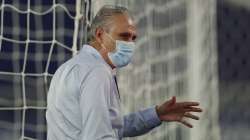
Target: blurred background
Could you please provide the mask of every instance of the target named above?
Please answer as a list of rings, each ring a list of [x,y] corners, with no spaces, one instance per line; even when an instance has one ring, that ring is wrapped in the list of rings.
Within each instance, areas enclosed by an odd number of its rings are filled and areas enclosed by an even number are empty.
[[[138,34],[137,47],[131,64],[123,69],[118,70],[118,78],[123,110],[124,114],[161,103],[173,96],[177,96],[177,100],[195,100],[200,102],[204,111],[201,115],[201,121],[191,121],[194,125],[194,129],[189,129],[180,124],[172,123],[166,123],[155,129],[146,135],[134,138],[126,138],[126,140],[234,140],[250,140],[250,112],[248,108],[250,104],[250,6],[250,0],[131,0],[29,0],[0,0],[0,125],[0,134],[1,140],[46,140],[46,122],[45,117],[47,93],[51,79],[56,69],[75,54],[87,40],[87,33],[93,17],[103,4],[120,5],[127,7],[131,12],[137,25]]]

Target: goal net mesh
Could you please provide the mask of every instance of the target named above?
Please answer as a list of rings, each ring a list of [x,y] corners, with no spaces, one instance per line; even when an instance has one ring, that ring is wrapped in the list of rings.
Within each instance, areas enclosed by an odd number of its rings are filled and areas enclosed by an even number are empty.
[[[83,38],[82,16],[84,15],[84,6],[85,2],[78,0],[73,1],[67,0],[1,0],[0,15],[0,87],[1,91],[0,96],[0,132],[1,140],[46,139],[46,122],[45,117],[47,92],[51,78],[57,68],[65,61],[72,57],[80,46]]]

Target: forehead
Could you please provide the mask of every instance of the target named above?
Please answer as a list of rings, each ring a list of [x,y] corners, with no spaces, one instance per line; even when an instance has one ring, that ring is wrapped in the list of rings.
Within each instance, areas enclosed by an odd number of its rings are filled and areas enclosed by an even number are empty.
[[[128,32],[132,34],[136,34],[136,27],[134,22],[131,17],[130,17],[127,15],[122,14],[118,14],[119,15],[115,15],[113,18],[113,27],[112,32],[117,33]]]

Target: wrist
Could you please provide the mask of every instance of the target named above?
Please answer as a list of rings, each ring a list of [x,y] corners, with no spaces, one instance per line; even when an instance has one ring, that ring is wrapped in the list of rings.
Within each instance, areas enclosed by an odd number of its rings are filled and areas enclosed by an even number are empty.
[[[159,106],[157,104],[155,108],[156,112],[156,113],[159,119],[162,121],[160,117],[160,115]]]

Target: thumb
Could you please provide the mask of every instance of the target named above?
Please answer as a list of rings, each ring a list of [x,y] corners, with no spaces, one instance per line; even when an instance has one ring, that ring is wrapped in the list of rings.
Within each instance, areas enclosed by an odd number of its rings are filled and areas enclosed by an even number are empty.
[[[170,105],[172,105],[176,103],[176,97],[174,95],[170,101]]]
[[[162,105],[157,107],[157,111],[159,115],[165,114],[166,112],[167,111],[172,108],[170,107],[173,106],[176,102],[176,97],[174,96],[169,100],[164,102]]]
[[[175,104],[176,102],[176,97],[174,95],[171,99],[166,102],[166,106],[171,106]]]

